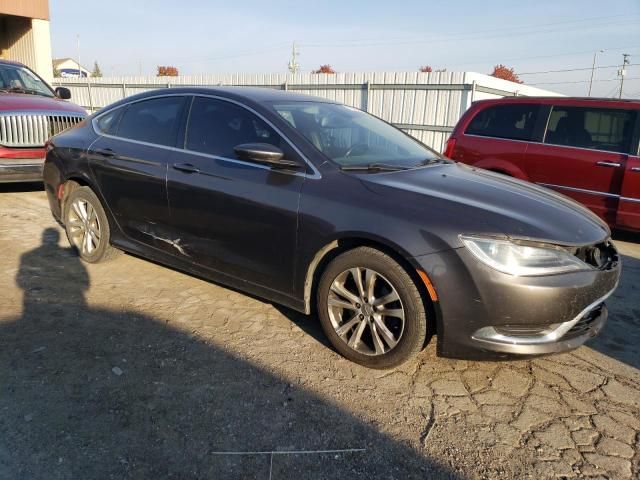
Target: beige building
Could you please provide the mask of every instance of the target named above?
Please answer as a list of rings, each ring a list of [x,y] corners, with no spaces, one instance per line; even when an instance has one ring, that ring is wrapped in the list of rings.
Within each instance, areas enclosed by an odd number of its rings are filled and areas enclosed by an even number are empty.
[[[76,60],[69,58],[64,58],[60,59],[53,59],[53,64],[54,74],[56,70],[61,78],[70,78],[89,77],[91,74],[91,72],[83,66],[79,65]]]
[[[50,82],[53,76],[51,43],[49,19],[49,9],[48,0],[0,0],[0,58],[18,61],[30,67],[46,80]]]

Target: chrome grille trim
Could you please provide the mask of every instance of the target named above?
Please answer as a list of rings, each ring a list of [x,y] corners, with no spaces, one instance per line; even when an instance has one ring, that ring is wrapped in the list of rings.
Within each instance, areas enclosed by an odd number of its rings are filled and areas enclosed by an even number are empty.
[[[0,145],[7,147],[42,147],[49,138],[75,125],[84,119],[86,116],[79,113],[67,112],[11,112],[9,113],[0,113]]]

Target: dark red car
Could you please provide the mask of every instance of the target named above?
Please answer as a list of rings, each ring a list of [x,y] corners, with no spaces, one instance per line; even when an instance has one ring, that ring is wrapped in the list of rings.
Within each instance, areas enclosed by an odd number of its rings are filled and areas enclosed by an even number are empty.
[[[71,98],[68,89],[60,87],[54,90],[40,77],[26,66],[16,62],[0,60],[0,182],[41,181],[45,153],[44,144],[50,137],[76,124],[86,117],[86,112],[80,107],[64,100]]]
[[[569,196],[588,207],[613,227],[631,230],[640,230],[640,164],[639,149],[640,127],[640,100],[625,100],[555,97],[520,97],[478,101],[461,118],[448,141],[444,154],[457,161],[494,171],[551,188]]]

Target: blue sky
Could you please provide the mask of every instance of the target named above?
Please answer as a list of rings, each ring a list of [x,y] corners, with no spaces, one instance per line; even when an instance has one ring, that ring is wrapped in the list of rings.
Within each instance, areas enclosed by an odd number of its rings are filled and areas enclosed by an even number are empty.
[[[54,57],[76,57],[79,34],[81,62],[88,67],[97,59],[105,75],[153,75],[157,65],[176,65],[182,74],[285,72],[293,40],[299,44],[301,69],[306,72],[328,62],[338,71],[413,71],[425,64],[454,71],[475,71],[488,74],[498,62],[514,67],[526,83],[572,95],[586,95],[590,70],[542,74],[532,73],[553,70],[590,68],[595,50],[606,49],[598,58],[598,65],[604,67],[620,65],[623,53],[631,54],[625,85],[625,95],[640,97],[640,0],[548,0],[523,2],[502,0],[441,2],[429,1],[328,0],[312,2],[281,0],[206,1],[202,0],[137,2],[120,0],[50,0]],[[615,92],[617,67],[596,69],[593,94],[605,96]]]

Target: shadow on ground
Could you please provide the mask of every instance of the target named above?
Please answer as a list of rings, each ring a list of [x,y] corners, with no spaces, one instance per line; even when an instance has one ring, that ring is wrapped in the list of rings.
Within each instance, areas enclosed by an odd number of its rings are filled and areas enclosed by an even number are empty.
[[[203,342],[156,319],[131,312],[86,307],[84,293],[90,285],[86,269],[73,252],[58,246],[59,235],[55,229],[46,229],[41,246],[23,255],[16,281],[24,291],[24,308],[22,317],[3,321],[0,325],[0,478],[22,479],[117,478],[232,478],[245,479],[330,478],[459,478],[453,472],[376,430],[373,426],[328,401],[226,352],[223,348]],[[363,449],[367,451],[320,454],[257,455],[218,455],[214,453],[308,450]]]
[[[19,182],[15,183],[0,183],[0,193],[22,192],[39,191],[44,191],[44,184],[41,182]]]

